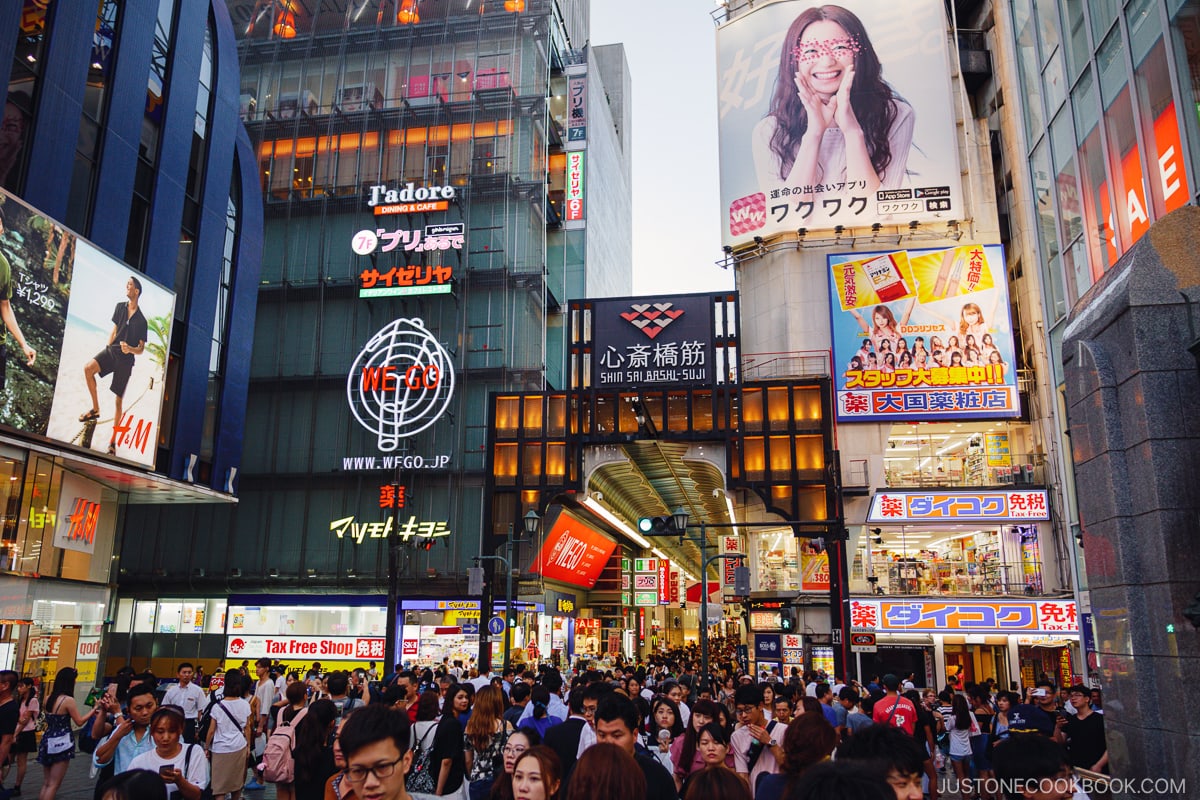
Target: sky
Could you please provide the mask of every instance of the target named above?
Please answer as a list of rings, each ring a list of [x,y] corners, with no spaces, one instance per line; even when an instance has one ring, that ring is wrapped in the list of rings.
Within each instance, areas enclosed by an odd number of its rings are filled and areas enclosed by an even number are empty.
[[[715,27],[710,12],[715,6],[712,0],[592,0],[591,45],[624,43],[632,81],[633,221],[633,283],[635,295],[732,290],[734,274],[715,265],[721,257],[717,141]]]

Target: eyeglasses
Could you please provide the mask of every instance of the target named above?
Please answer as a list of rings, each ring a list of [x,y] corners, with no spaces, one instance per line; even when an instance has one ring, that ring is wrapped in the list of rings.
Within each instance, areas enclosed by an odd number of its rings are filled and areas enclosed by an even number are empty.
[[[509,744],[504,747],[502,751],[504,755],[518,755],[529,749],[527,746]]]
[[[735,708],[735,716],[743,716],[748,715],[753,713],[754,709],[752,708],[740,707]]]
[[[402,757],[393,761],[379,763],[371,767],[355,766],[351,766],[346,769],[346,773],[347,779],[353,783],[362,783],[367,779],[368,775],[373,775],[378,779],[383,779],[391,776],[395,771],[396,766],[404,759]]]

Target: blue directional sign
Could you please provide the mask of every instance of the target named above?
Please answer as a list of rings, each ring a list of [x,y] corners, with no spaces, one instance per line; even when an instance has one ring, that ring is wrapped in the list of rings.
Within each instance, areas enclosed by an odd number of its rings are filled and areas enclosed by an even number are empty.
[[[505,619],[501,616],[494,616],[488,620],[487,628],[490,634],[494,635],[498,635],[504,632],[506,625]]]
[[[462,634],[469,636],[478,636],[480,631],[479,623],[474,621],[470,622],[463,622],[461,626]]]

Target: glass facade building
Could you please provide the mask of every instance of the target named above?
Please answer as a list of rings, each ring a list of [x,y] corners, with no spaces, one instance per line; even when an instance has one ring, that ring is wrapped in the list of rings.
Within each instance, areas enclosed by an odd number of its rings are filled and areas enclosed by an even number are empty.
[[[20,323],[7,325],[0,418],[0,471],[4,478],[0,543],[0,591],[5,596],[0,633],[0,666],[38,677],[75,665],[86,693],[106,646],[116,606],[114,586],[122,544],[143,536],[143,509],[163,502],[231,506],[236,501],[262,240],[262,206],[254,153],[237,112],[237,44],[225,6],[177,0],[104,0],[87,6],[49,0],[23,0],[0,10],[0,64],[7,68],[0,153],[3,218],[0,243],[6,286],[2,304]],[[110,335],[109,308],[132,308],[126,298],[137,299],[143,333],[131,321],[133,362],[125,388],[104,370],[90,408],[85,366]],[[89,309],[97,304],[102,312],[96,325]]]
[[[122,596],[135,600],[184,593],[189,604],[232,595],[228,622],[222,638],[143,622],[127,631],[130,657],[213,659],[253,653],[234,646],[249,629],[257,636],[296,630],[283,619],[317,619],[304,630],[328,637],[380,635],[378,614],[348,613],[363,602],[384,607],[389,571],[389,544],[399,538],[398,588],[403,597],[464,597],[467,567],[480,551],[489,392],[538,391],[563,385],[566,299],[590,292],[630,292],[629,107],[607,100],[603,78],[626,81],[611,94],[628,98],[628,73],[621,46],[587,49],[587,3],[535,0],[515,4],[373,0],[325,4],[237,0],[227,3],[239,44],[239,114],[250,132],[264,208],[264,242],[247,414],[247,444],[238,509],[160,509],[146,529],[183,531],[193,547],[172,549],[160,533],[125,546]],[[436,421],[392,450],[380,448],[380,435],[356,421],[347,397],[360,378],[356,360],[373,335],[394,320],[415,320],[446,353],[454,373],[454,395]],[[316,607],[350,620],[322,627]],[[251,625],[246,615],[270,608],[269,621]],[[281,606],[280,594],[306,594]]]

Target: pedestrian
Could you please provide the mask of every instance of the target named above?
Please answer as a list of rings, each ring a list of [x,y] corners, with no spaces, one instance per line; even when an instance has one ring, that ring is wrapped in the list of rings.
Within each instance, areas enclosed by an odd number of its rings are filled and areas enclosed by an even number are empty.
[[[514,766],[512,780],[515,800],[558,800],[561,785],[561,769],[556,752],[542,744],[531,748],[519,756]]]
[[[924,775],[926,754],[913,738],[899,729],[877,723],[854,733],[836,749],[836,759],[839,763],[852,764],[854,768],[876,772],[892,789],[896,800],[923,800],[922,779]]]
[[[279,732],[281,728],[298,725],[307,712],[307,687],[305,683],[298,680],[287,685],[285,689],[285,704],[276,711],[275,724],[275,731]],[[294,800],[295,796],[294,782],[274,782],[277,800]],[[247,683],[244,689],[248,687]]]
[[[509,737],[502,751],[502,771],[496,774],[490,795],[490,800],[513,800],[514,796],[512,777],[516,761],[524,752],[541,743],[536,731],[530,728],[522,728],[513,732]]]
[[[97,788],[96,797],[100,800],[165,800],[168,796],[162,777],[149,770],[140,769],[121,773],[100,783]]]
[[[1007,740],[994,747],[993,764],[997,780],[1004,789],[1006,796],[1009,800],[1071,800],[1077,789],[1072,769],[1065,750],[1060,744],[1035,732],[1013,732]]]
[[[74,697],[77,672],[73,667],[64,667],[58,671],[53,684],[51,693],[46,703],[45,728],[39,747],[37,759],[44,771],[43,785],[39,794],[39,800],[54,800],[67,771],[70,761],[74,758],[75,747],[71,723],[82,726],[91,721],[96,712],[95,708],[86,716],[80,715]]]
[[[181,798],[185,800],[199,800],[202,791],[208,786],[209,774],[208,763],[202,747],[195,745],[184,745],[181,741],[185,720],[182,710],[177,707],[164,705],[154,712],[149,722],[155,748],[135,757],[130,764],[130,770],[148,769],[160,775],[165,784],[168,798]],[[52,800],[53,796],[43,795],[40,800]]]
[[[654,755],[671,774],[674,770],[671,754],[671,746],[674,740],[684,734],[684,724],[681,719],[678,706],[670,697],[661,696],[654,699],[643,745],[647,751]]]
[[[578,760],[565,794],[566,800],[633,800],[647,796],[647,787],[645,775],[627,748],[605,741],[587,749]]]
[[[512,728],[503,718],[503,691],[493,686],[485,686],[476,693],[472,714],[465,727],[464,740],[464,752],[470,800],[482,800],[489,796],[495,776],[495,765],[500,762],[502,752]]]
[[[239,800],[244,786],[248,752],[253,739],[254,723],[251,706],[245,697],[248,692],[248,680],[239,673],[230,676],[224,687],[224,696],[216,702],[210,712],[210,722],[205,744],[210,753],[211,773],[210,785],[215,800],[227,795],[228,800]]]
[[[634,760],[646,779],[645,797],[649,800],[674,800],[678,797],[672,776],[655,757],[637,750],[637,733],[639,726],[638,712],[632,701],[614,692],[605,697],[599,702],[595,716],[597,742],[615,744],[623,748]]]
[[[797,800],[892,800],[894,794],[888,783],[872,771],[865,771],[857,764],[830,762],[816,765],[798,780],[789,798]]]
[[[406,714],[383,704],[373,704],[355,712],[346,718],[338,734],[338,743],[346,764],[343,783],[349,783],[356,797],[374,800],[409,800],[410,795],[405,786],[406,776],[414,762],[410,748],[411,727]],[[436,710],[436,694],[432,702]]]
[[[529,727],[535,729],[540,738],[544,738],[550,728],[563,722],[564,718],[551,715],[549,709],[552,695],[546,685],[538,684],[532,688],[529,706],[532,710],[527,710],[521,719],[521,727]]]
[[[705,762],[698,745],[702,730],[710,724],[716,724],[722,731],[724,740],[728,741],[730,733],[727,726],[718,721],[723,706],[711,701],[699,701],[693,711],[690,724],[681,736],[677,736],[672,743],[671,750],[672,762],[674,766],[673,774],[677,787],[682,791],[683,784],[691,774],[704,768]],[[732,753],[728,753],[726,765],[732,768],[734,763]]]
[[[436,692],[427,692],[422,694],[418,704],[417,722],[413,727],[415,741],[420,752],[414,752],[414,759],[424,756],[429,780],[422,782],[420,791],[439,796],[454,795],[461,788],[465,775],[465,760],[463,746],[464,732],[451,707],[439,711]]]
[[[700,760],[700,767],[691,771],[679,788],[680,796],[686,796],[694,793],[691,787],[693,779],[710,768],[719,766],[729,770],[733,774],[745,785],[746,781],[736,774],[729,765],[733,762],[729,735],[718,723],[710,722],[702,727],[698,735],[697,754]]]
[[[168,688],[163,698],[162,705],[176,705],[183,709],[185,717],[185,727],[183,739],[185,743],[192,744],[196,742],[196,728],[199,717],[207,703],[207,697],[202,689],[193,681],[194,667],[190,662],[182,662],[177,669],[177,683]]]
[[[19,794],[27,768],[28,754],[37,752],[36,728],[40,710],[36,686],[32,678],[24,677],[18,681],[19,716],[14,743],[11,752],[15,755],[16,777],[12,794]]]
[[[785,797],[790,797],[794,788],[801,777],[809,768],[829,758],[838,741],[837,729],[822,715],[807,712],[801,715],[788,726],[783,736],[784,758],[777,773],[760,773],[752,794],[759,800],[781,800]]]
[[[751,793],[744,779],[732,770],[722,764],[713,764],[694,774],[689,781],[683,800],[751,800]]]
[[[1073,715],[1060,712],[1056,722],[1054,740],[1065,745],[1068,758],[1072,766],[1089,770],[1093,772],[1107,773],[1108,755],[1104,729],[1104,715],[1091,709],[1089,702],[1090,697],[1088,688],[1080,684],[1071,687],[1068,693],[1069,704],[1077,711]]]
[[[332,700],[324,699],[312,703],[303,718],[296,724],[292,752],[295,767],[294,800],[323,800],[325,784],[337,771],[332,748],[331,735],[338,717],[337,707]]]
[[[111,732],[100,739],[92,756],[93,766],[98,772],[97,790],[93,796],[99,800],[100,794],[99,788],[116,775],[128,771],[134,758],[154,748],[154,740],[150,732],[150,719],[158,707],[154,687],[140,683],[127,690],[128,711],[123,711],[115,696],[105,694],[97,702],[114,715],[114,725]]]
[[[443,708],[443,714],[452,713],[461,726],[465,728],[471,716],[475,692],[474,687],[468,683],[460,683],[452,686],[447,693],[446,697],[450,704],[450,709]]]
[[[274,681],[270,676],[271,660],[263,656],[255,662],[255,670],[258,680],[254,687],[254,694],[251,704],[253,716],[256,721],[255,738],[251,746],[255,766],[251,780],[244,788],[252,791],[266,788],[263,777],[257,766],[259,757],[265,747],[266,738],[270,731],[270,719],[275,700],[276,687]]]
[[[774,721],[767,722],[762,712],[762,691],[756,684],[739,686],[735,693],[735,712],[740,725],[731,736],[736,772],[746,778],[753,796],[759,774],[778,772],[778,766],[783,760],[782,740],[787,731],[788,725]]]

